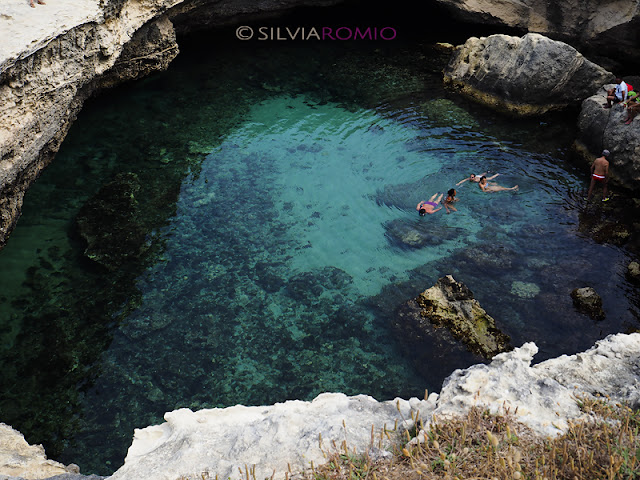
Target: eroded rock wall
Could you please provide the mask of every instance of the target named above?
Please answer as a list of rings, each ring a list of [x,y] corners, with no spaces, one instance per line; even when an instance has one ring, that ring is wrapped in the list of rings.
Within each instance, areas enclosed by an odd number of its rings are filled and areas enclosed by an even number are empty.
[[[618,0],[603,2],[599,0],[512,0],[435,0],[459,18],[467,22],[515,28],[524,31],[541,34],[569,43],[591,57],[598,58],[598,62],[611,69],[615,64],[608,65],[599,59],[618,59],[615,65],[622,65],[630,60],[636,63],[640,62],[640,52],[637,47],[640,22],[640,0]]]
[[[95,91],[165,69],[178,53],[174,23],[181,22],[181,31],[233,22],[239,18],[278,13],[300,6],[336,4],[342,0],[264,0],[256,2],[244,1],[184,0],[57,0],[47,17],[33,17],[31,24],[27,15],[47,15],[41,10],[32,11],[23,0],[7,0],[0,7],[0,28],[10,34],[11,40],[0,46],[0,192],[0,249],[4,246],[20,215],[24,193],[55,155],[82,105]],[[31,37],[24,35],[25,29],[34,30]]]

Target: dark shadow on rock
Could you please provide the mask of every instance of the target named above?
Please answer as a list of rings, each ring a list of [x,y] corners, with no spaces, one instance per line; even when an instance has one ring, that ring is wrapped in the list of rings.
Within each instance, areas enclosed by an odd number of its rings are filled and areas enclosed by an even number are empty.
[[[76,218],[79,233],[86,240],[87,244],[84,255],[110,270],[116,270],[124,263],[140,256],[144,249],[145,241],[145,230],[139,222],[139,211],[136,196],[140,189],[140,183],[137,175],[132,173],[117,174],[114,180],[103,186],[80,210]]]

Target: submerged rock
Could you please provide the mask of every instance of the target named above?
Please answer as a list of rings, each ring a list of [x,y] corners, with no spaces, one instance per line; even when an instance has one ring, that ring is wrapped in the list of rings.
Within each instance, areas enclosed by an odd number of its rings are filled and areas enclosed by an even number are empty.
[[[481,103],[503,112],[524,116],[537,115],[572,105],[576,106],[604,83],[613,80],[613,74],[586,59],[574,48],[562,42],[555,41],[538,34],[528,34],[520,38],[498,34],[480,38],[472,37],[453,54],[444,74],[445,84]]]
[[[404,316],[401,322],[396,322],[396,327],[403,329],[422,330],[423,335],[430,335],[433,328],[446,327],[453,335],[457,339],[463,342],[470,351],[489,359],[498,353],[510,350],[509,337],[497,328],[494,320],[479,304],[467,286],[455,280],[450,274],[439,279],[434,286],[421,293],[415,300],[420,309],[417,315]]]
[[[110,270],[115,270],[129,260],[139,257],[144,248],[145,238],[145,232],[139,222],[138,203],[135,196],[141,188],[137,175],[130,173],[117,175],[114,180],[103,186],[80,210],[76,218],[79,233],[86,240],[87,244],[85,255]]]
[[[589,315],[591,317],[595,319],[604,319],[605,314],[602,308],[602,299],[592,287],[575,288],[571,293],[571,295],[574,304],[578,310]]]
[[[420,248],[442,244],[444,241],[456,238],[462,234],[464,230],[460,228],[437,224],[424,219],[414,219],[410,220],[402,218],[387,222],[383,225],[386,231],[385,235],[388,241],[393,245],[405,248]]]
[[[627,270],[627,275],[631,280],[635,282],[640,283],[640,265],[637,261],[633,261],[629,263]]]

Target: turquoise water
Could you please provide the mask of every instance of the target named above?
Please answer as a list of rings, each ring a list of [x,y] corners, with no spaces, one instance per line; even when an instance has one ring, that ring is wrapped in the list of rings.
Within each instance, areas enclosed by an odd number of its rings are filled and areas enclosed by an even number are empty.
[[[371,394],[380,400],[424,395],[424,389],[437,390],[450,371],[482,360],[459,348],[417,346],[391,326],[395,310],[447,273],[466,283],[514,345],[536,340],[544,358],[588,348],[596,339],[637,325],[634,301],[623,275],[627,259],[623,249],[596,243],[579,232],[580,199],[587,176],[568,162],[573,133],[564,117],[519,121],[502,118],[447,94],[440,85],[437,56],[429,57],[420,46],[399,44],[386,46],[316,45],[244,48],[234,44],[204,51],[189,44],[168,72],[105,93],[85,106],[55,161],[28,193],[19,226],[0,255],[0,331],[2,372],[0,419],[23,431],[31,443],[44,443],[51,457],[80,464],[82,471],[108,474],[121,464],[135,428],[161,422],[163,413],[172,409],[271,403],[294,398],[309,399],[324,391]],[[131,229],[143,233],[128,259],[107,267],[87,258],[75,218],[102,187],[130,172],[135,200],[117,208]],[[468,182],[458,188],[458,212],[418,217],[415,204],[449,188],[472,172],[498,172],[500,185],[519,185],[519,191],[484,194]],[[568,292],[583,285],[593,285],[603,298],[607,319],[597,322],[574,311]],[[117,233],[109,218],[98,214],[98,228]],[[107,247],[126,245],[130,239],[110,238]]]

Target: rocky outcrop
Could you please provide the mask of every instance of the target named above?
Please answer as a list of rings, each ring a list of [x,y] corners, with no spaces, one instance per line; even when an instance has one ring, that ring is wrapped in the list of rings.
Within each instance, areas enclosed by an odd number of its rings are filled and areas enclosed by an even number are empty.
[[[531,362],[538,350],[535,344],[528,343],[513,351],[497,355],[489,365],[475,365],[465,370],[457,370],[445,380],[433,415],[456,415],[464,413],[474,406],[494,412],[502,412],[506,409],[515,414],[517,419],[542,435],[554,435],[565,432],[569,421],[586,418],[576,402],[577,396],[594,397],[598,396],[607,397],[613,402],[627,403],[632,408],[640,408],[640,334],[612,335],[598,342],[589,350],[570,356],[564,355],[532,366]]]
[[[536,365],[531,365],[538,348],[532,343],[495,356],[489,365],[480,364],[454,372],[445,380],[440,394],[431,393],[427,400],[396,400],[380,402],[363,395],[348,397],[342,394],[322,394],[311,402],[291,401],[271,406],[253,407],[238,406],[196,411],[181,409],[165,414],[166,423],[137,430],[124,465],[111,476],[109,480],[174,480],[178,478],[199,478],[204,474],[220,478],[283,478],[288,470],[297,471],[325,462],[325,453],[334,452],[346,442],[351,451],[383,457],[386,440],[398,441],[397,433],[410,429],[422,418],[425,425],[433,418],[463,415],[475,407],[501,414],[508,411],[519,421],[541,436],[553,436],[566,432],[570,422],[590,418],[578,406],[579,397],[593,398],[606,397],[613,402],[627,403],[631,408],[640,408],[640,333],[610,335],[585,352],[548,360]],[[0,467],[0,477],[7,471]]]
[[[452,89],[492,108],[508,113],[525,116],[536,115],[573,105],[577,106],[605,82],[613,80],[613,75],[585,58],[574,48],[562,42],[551,40],[539,34],[528,34],[520,38],[504,35],[494,35],[478,38],[472,37],[456,50],[444,72],[444,82]]]
[[[337,393],[326,393],[318,396],[312,402],[290,401],[269,406],[252,407],[238,406],[194,412],[186,408],[165,414],[166,423],[137,430],[123,465],[109,480],[174,480],[184,475],[199,479],[201,473],[208,472],[210,478],[284,478],[288,470],[298,471],[308,468],[312,461],[315,465],[327,462],[324,454],[341,449],[344,441],[350,449],[362,453],[369,451],[371,455],[385,455],[384,448],[400,438],[399,434],[415,426],[415,421],[421,419],[427,421],[435,405],[435,393],[427,400],[414,399],[379,402],[372,398],[362,395],[351,397]]]
[[[73,464],[66,466],[58,462],[48,459],[45,454],[44,448],[40,445],[29,445],[22,434],[4,423],[0,423],[0,478],[4,478],[4,475],[12,477],[25,477],[31,480],[43,479],[59,475],[78,472],[78,467]]]
[[[610,150],[610,178],[615,184],[635,193],[640,192],[640,116],[636,117],[629,126],[624,123],[627,115],[626,111],[622,105],[618,104],[609,109],[602,108],[606,101],[606,89],[616,86],[609,83],[592,90],[596,92],[583,101],[578,121],[579,135],[575,148],[592,162],[605,149]]]
[[[604,319],[605,314],[602,308],[602,299],[592,287],[575,288],[571,293],[574,305],[578,310],[588,315],[592,318],[597,320]]]
[[[457,17],[466,22],[511,27],[523,31],[539,33],[571,44],[580,50],[609,60],[616,58],[621,62],[627,63],[630,59],[640,63],[640,52],[637,48],[637,32],[640,25],[640,9],[638,0],[621,0],[614,3],[595,0],[564,0],[560,2],[552,0],[506,0],[498,2],[483,0],[436,0],[439,4],[443,5]]]
[[[393,325],[403,338],[410,337],[411,351],[415,351],[421,348],[420,344],[423,338],[438,334],[434,331],[442,328],[448,330],[456,339],[464,344],[472,352],[486,358],[490,358],[499,353],[510,349],[509,338],[496,327],[495,321],[479,304],[467,286],[456,281],[450,274],[439,279],[434,286],[421,293],[415,300],[410,301],[408,307],[400,309]],[[418,308],[411,308],[414,302]]]

